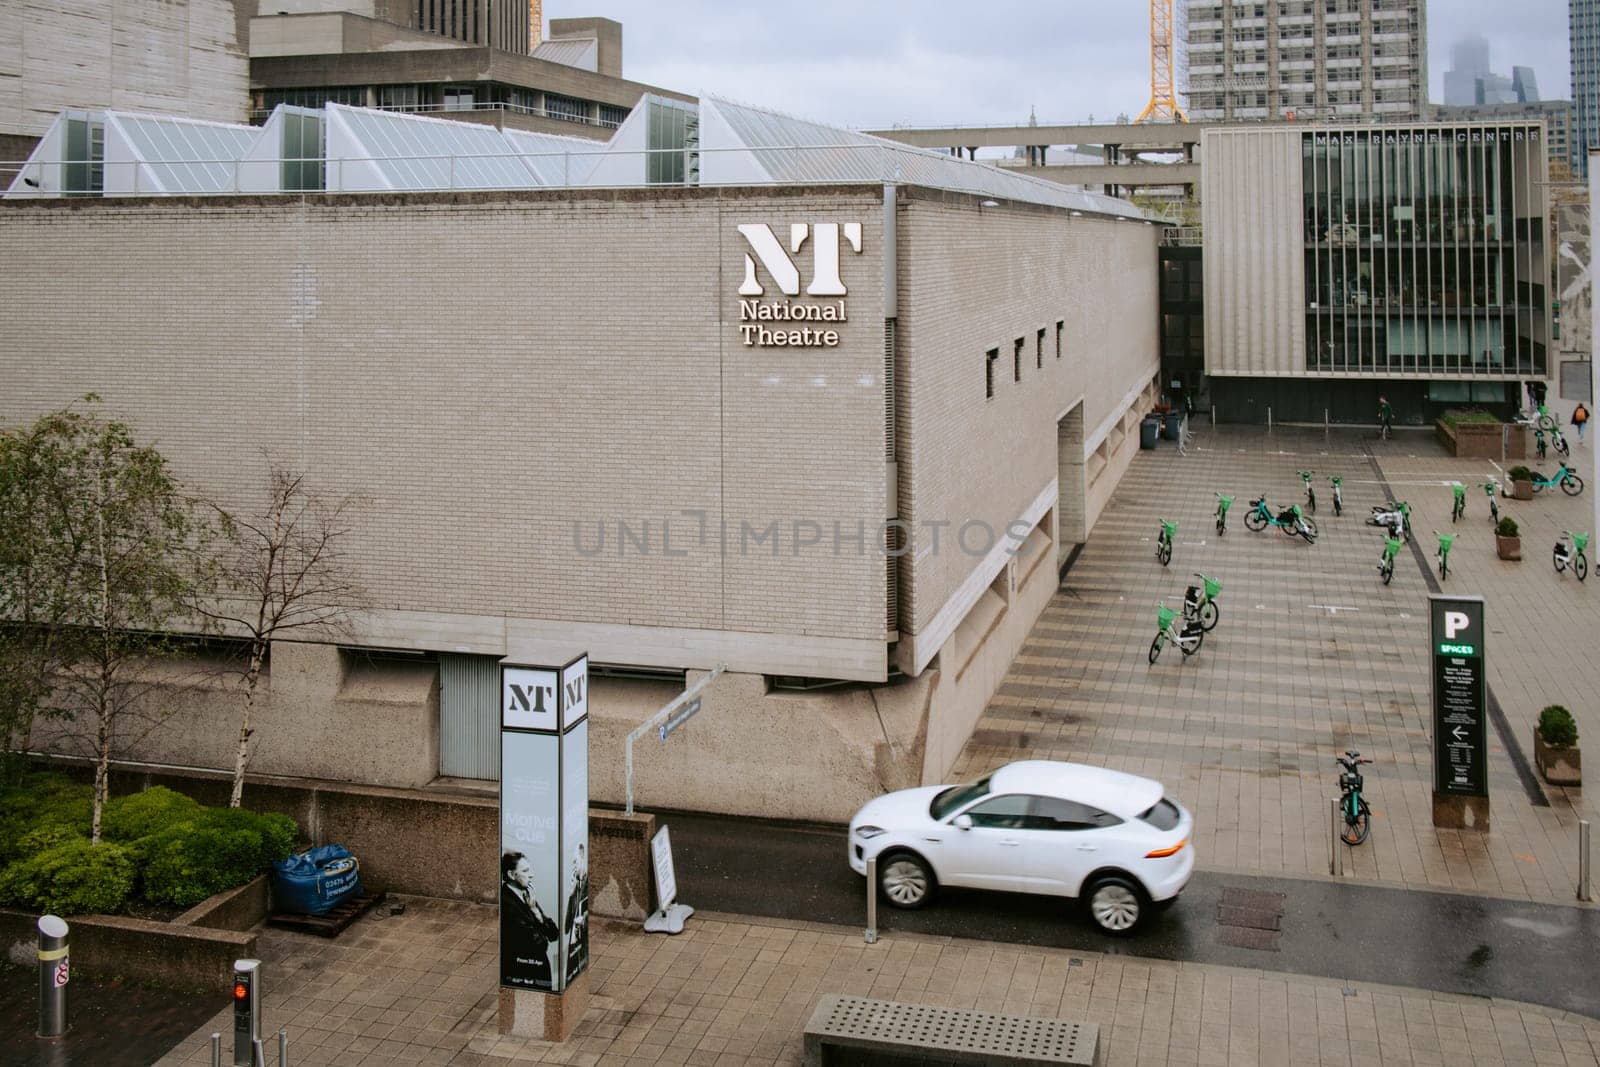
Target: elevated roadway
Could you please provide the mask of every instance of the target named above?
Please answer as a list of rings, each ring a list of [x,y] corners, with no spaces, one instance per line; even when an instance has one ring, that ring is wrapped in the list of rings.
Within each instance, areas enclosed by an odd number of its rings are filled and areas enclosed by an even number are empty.
[[[922,148],[963,148],[1082,144],[1116,146],[1121,150],[1184,152],[1188,157],[1206,129],[1221,127],[1216,123],[1086,123],[1080,124],[888,129],[865,131],[873,135]]]

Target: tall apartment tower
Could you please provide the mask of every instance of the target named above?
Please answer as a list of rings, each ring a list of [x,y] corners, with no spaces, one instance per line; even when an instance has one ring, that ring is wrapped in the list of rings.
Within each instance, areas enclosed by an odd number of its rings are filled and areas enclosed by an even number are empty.
[[[1421,118],[1427,108],[1426,0],[1186,0],[1189,116],[1192,120],[1224,121],[1275,118],[1325,119],[1334,116],[1354,116],[1369,120]]]
[[[1600,146],[1600,0],[1569,0],[1569,40],[1573,119],[1570,135],[1571,165],[1575,176],[1587,177],[1587,154],[1591,147]]]

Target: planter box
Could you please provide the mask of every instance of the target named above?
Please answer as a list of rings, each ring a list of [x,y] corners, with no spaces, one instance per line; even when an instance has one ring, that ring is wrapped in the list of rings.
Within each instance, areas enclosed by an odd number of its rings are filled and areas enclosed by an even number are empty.
[[[1581,753],[1578,745],[1562,750],[1552,749],[1544,743],[1541,732],[1535,727],[1535,752],[1536,764],[1541,775],[1548,784],[1564,786],[1581,786]]]
[[[1441,420],[1435,420],[1436,437],[1442,446],[1454,456],[1460,458],[1501,458],[1503,449],[1505,458],[1526,459],[1527,435],[1525,427],[1513,426],[1508,428],[1503,423],[1458,423],[1453,429]]]
[[[1512,480],[1512,499],[1527,501],[1533,500],[1533,484],[1531,480]]]
[[[1502,560],[1513,561],[1520,561],[1522,557],[1521,550],[1521,536],[1506,537],[1496,534],[1496,545],[1498,557]]]

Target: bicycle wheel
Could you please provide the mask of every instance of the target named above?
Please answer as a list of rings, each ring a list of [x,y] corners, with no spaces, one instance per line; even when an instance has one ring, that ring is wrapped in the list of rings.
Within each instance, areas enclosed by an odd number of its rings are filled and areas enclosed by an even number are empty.
[[[1552,551],[1552,560],[1554,569],[1557,573],[1561,573],[1565,568],[1565,562],[1559,549],[1559,544],[1557,549]]]
[[[1304,517],[1303,522],[1305,529],[1302,531],[1290,530],[1291,534],[1298,533],[1309,543],[1313,543],[1319,535],[1319,531],[1313,520]]]
[[[1447,579],[1448,575],[1448,559],[1447,555],[1441,555],[1439,561],[1439,571],[1441,580]]]
[[[1563,490],[1567,495],[1574,496],[1579,495],[1583,491],[1584,485],[1583,480],[1578,476],[1569,472],[1562,480],[1560,484]]]
[[[1163,636],[1158,634],[1152,641],[1149,651],[1148,656],[1149,663],[1153,665],[1157,661],[1163,646]]]
[[[1157,560],[1165,567],[1171,560],[1172,550],[1170,542],[1163,541],[1158,547],[1157,552]]]
[[[1554,442],[1554,446],[1561,456],[1566,457],[1570,455],[1570,447],[1564,437],[1557,437]]]
[[[1186,658],[1198,652],[1203,643],[1204,637],[1204,630],[1202,629],[1198,634],[1192,649],[1180,641],[1179,646],[1185,658]]]
[[[1308,492],[1307,501],[1308,512],[1315,513],[1316,509],[1316,500],[1314,493]]]
[[[1218,518],[1216,522],[1216,530],[1219,536],[1224,534],[1226,526],[1224,519]]]
[[[1246,513],[1244,520],[1245,526],[1253,532],[1261,532],[1266,527],[1268,519],[1258,510],[1252,510]]]
[[[1580,581],[1584,581],[1586,579],[1588,567],[1585,555],[1580,555],[1575,558],[1573,565],[1574,572]]]
[[[1383,584],[1388,585],[1392,579],[1394,567],[1391,561],[1380,567],[1380,571],[1382,578]]]
[[[1335,517],[1342,515],[1342,503],[1340,498],[1337,495],[1334,499]]]
[[[1548,431],[1554,430],[1556,427],[1555,419],[1551,416],[1547,414],[1539,414],[1537,421],[1537,425],[1542,429]]]
[[[1341,832],[1341,840],[1348,845],[1355,846],[1364,843],[1370,833],[1370,811],[1364,801],[1361,801],[1354,819],[1350,817],[1347,809],[1345,817],[1345,826]]]
[[[1220,609],[1214,601],[1208,601],[1200,608],[1199,619],[1204,631],[1211,631],[1218,622],[1220,615]]]

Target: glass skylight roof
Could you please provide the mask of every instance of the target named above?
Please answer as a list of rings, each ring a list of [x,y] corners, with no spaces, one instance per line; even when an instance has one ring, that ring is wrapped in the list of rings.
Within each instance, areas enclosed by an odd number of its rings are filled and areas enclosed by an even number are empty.
[[[261,131],[249,126],[215,123],[179,118],[115,112],[106,112],[108,160],[119,156],[113,137],[122,137],[138,163],[137,190],[143,192],[186,193],[233,192],[236,188],[237,164]],[[112,179],[121,178],[113,167]]]
[[[527,166],[514,156],[515,150],[495,127],[395,112],[350,107],[329,102],[326,106],[328,117],[329,184],[347,190],[363,189],[424,190],[460,188],[528,188],[541,184]]]
[[[549,186],[582,185],[607,147],[600,141],[519,130],[507,129],[500,131],[510,151],[521,154],[521,162],[533,175],[538,185]]]

